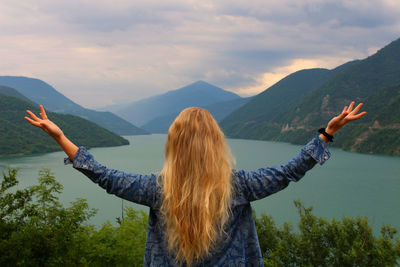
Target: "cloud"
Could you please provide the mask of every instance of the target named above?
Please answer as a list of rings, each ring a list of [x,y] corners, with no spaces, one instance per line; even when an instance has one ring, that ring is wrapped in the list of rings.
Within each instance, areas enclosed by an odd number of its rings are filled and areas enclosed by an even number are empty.
[[[290,74],[303,69],[319,68],[324,67],[328,69],[334,68],[340,65],[344,62],[352,60],[348,58],[328,57],[322,57],[317,59],[304,59],[300,58],[292,60],[283,66],[274,68],[267,72],[259,74],[259,75],[255,80],[255,85],[251,86],[245,86],[237,90],[237,93],[241,94],[245,96],[250,96],[258,93],[264,90],[278,82],[285,77]]]
[[[258,93],[286,75],[303,68],[314,67],[332,68],[353,59],[365,57],[400,36],[400,5],[397,0],[368,1],[320,0],[293,1],[287,0],[255,0],[247,2],[237,0],[203,1],[174,0],[162,1],[151,0],[147,1],[118,0],[114,1],[93,1],[85,0],[55,1],[50,0],[22,1],[2,0],[0,4],[0,56],[0,75],[27,75],[45,80],[71,99],[87,107],[96,107],[128,100],[132,101],[181,87],[197,80],[202,79],[224,88],[246,95]]]
[[[395,1],[371,1],[355,0],[351,1],[347,0],[319,0],[293,1],[289,0],[261,1],[252,1],[252,4],[237,0],[232,0],[228,6],[226,2],[218,2],[222,3],[217,9],[222,13],[229,14],[235,16],[240,16],[253,17],[263,21],[269,21],[276,23],[291,25],[303,24],[318,25],[322,24],[340,26],[353,26],[367,28],[380,26],[393,23],[393,21],[397,20],[396,15],[392,8],[394,5],[398,12],[398,2],[396,6]]]

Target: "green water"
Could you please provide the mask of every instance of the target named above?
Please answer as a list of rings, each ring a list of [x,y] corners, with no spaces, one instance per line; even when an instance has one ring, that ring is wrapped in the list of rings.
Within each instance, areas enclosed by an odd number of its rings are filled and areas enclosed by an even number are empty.
[[[345,152],[338,149],[330,148],[333,157],[322,166],[315,166],[300,182],[290,184],[288,188],[264,199],[257,201],[252,204],[258,214],[265,213],[272,215],[278,224],[289,221],[296,225],[298,216],[292,200],[299,199],[307,206],[313,205],[315,215],[331,218],[340,218],[344,216],[367,216],[376,234],[383,223],[390,224],[400,230],[400,157],[368,155]],[[107,193],[69,165],[65,166],[62,161],[65,156],[63,152],[56,152],[41,155],[18,157],[0,158],[0,170],[4,170],[9,165],[20,169],[19,178],[21,187],[36,183],[39,170],[44,167],[52,169],[56,177],[64,186],[64,191],[61,197],[62,203],[68,203],[79,197],[87,199],[90,206],[99,209],[97,214],[90,222],[99,225],[108,220],[115,223],[115,218],[121,216],[121,199]],[[166,135],[148,135],[144,136],[128,136],[130,146],[103,148],[95,148],[90,150],[97,160],[108,167],[136,173],[156,173],[161,169],[163,161],[163,152]],[[302,147],[284,143],[231,139],[228,141],[237,162],[237,169],[253,170],[257,168],[287,163]],[[124,205],[131,205],[146,210],[148,208],[124,201]]]

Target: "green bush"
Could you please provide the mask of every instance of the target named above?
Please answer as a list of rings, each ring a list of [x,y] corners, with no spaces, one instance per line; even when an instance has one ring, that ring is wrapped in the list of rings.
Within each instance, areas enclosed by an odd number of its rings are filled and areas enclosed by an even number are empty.
[[[396,237],[397,230],[388,225],[382,227],[380,236],[375,238],[369,225],[367,218],[363,217],[350,218],[344,216],[341,221],[333,219],[330,222],[323,218],[319,218],[312,214],[312,208],[306,208],[298,201],[294,201],[300,215],[299,232],[293,231],[293,227],[289,223],[285,223],[281,228],[277,228],[271,216],[267,216],[264,214],[259,218],[255,218],[260,245],[264,260],[265,266],[395,266],[400,258],[400,238]]]
[[[106,223],[98,230],[92,225],[87,224],[88,219],[95,215],[96,211],[90,208],[85,199],[78,199],[71,203],[70,207],[63,207],[59,200],[59,196],[63,188],[61,184],[57,182],[49,169],[44,169],[39,172],[39,185],[32,186],[25,189],[9,192],[11,188],[18,184],[16,177],[17,170],[9,168],[7,173],[3,173],[3,179],[0,189],[0,249],[1,253],[0,260],[0,266],[133,266],[140,266],[143,262],[144,248],[147,225],[147,215],[129,208],[126,209],[126,217],[119,226],[113,227],[110,223]]]

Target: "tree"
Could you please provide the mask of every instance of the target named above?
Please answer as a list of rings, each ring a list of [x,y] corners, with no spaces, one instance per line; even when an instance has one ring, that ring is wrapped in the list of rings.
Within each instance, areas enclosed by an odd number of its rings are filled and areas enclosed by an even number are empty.
[[[54,176],[49,169],[42,169],[39,173],[39,185],[33,186],[13,192],[8,192],[10,188],[18,184],[16,177],[18,170],[8,168],[8,173],[3,173],[3,179],[0,190],[1,235],[0,246],[2,253],[0,260],[0,266],[13,266],[17,265],[30,266],[79,265],[84,261],[84,244],[78,241],[86,240],[89,228],[82,224],[95,214],[95,210],[89,208],[86,200],[79,199],[71,203],[71,207],[66,208],[61,205],[58,195],[62,192],[62,185],[56,181]]]
[[[360,217],[352,218],[343,216],[342,220],[333,219],[329,222],[324,218],[319,218],[312,214],[312,207],[306,208],[298,201],[294,202],[300,216],[299,228],[298,232],[293,231],[291,224],[286,223],[280,228],[276,227],[272,217],[264,214],[259,218],[255,218],[257,231],[264,260],[265,266],[393,266],[397,264],[400,259],[400,238],[396,236],[397,230],[389,225],[382,226],[380,237],[374,237],[372,230],[368,223],[368,219],[364,217]]]

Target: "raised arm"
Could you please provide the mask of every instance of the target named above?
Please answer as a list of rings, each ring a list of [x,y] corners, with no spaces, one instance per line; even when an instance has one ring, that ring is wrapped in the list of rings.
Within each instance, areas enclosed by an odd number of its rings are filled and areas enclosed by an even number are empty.
[[[109,168],[97,162],[94,158],[84,147],[80,147],[75,155],[73,162],[66,159],[65,164],[72,163],[74,168],[82,173],[96,183],[110,194],[113,194],[119,197],[133,202],[151,207],[156,207],[159,194],[157,183],[157,178],[155,174],[145,175],[129,173]]]
[[[65,152],[73,162],[75,155],[79,148],[74,144],[65,136],[60,128],[56,124],[49,120],[44,109],[42,105],[40,105],[40,113],[41,119],[37,117],[34,113],[29,110],[25,111],[30,115],[31,118],[27,117],[24,118],[31,124],[43,130],[53,138],[60,146]]]
[[[255,171],[234,171],[234,175],[239,185],[244,198],[248,201],[252,201],[260,199],[286,188],[291,181],[296,182],[302,178],[308,170],[312,169],[316,163],[322,164],[330,158],[330,153],[326,145],[329,139],[322,134],[312,140],[291,160],[287,164],[266,168],[262,168]],[[346,124],[351,121],[357,120],[366,114],[366,112],[358,113],[363,104],[361,102],[353,111],[354,101],[349,106],[344,107],[342,113],[330,120],[326,129],[326,133],[333,135],[338,131]]]
[[[317,136],[313,139],[294,157],[285,165],[279,165],[265,168],[261,168],[255,171],[246,171],[242,170],[238,171],[234,171],[234,175],[240,187],[240,191],[246,201],[252,201],[261,199],[279,191],[287,187],[290,182],[297,182],[304,176],[306,172],[314,167],[318,163],[321,165],[330,158],[330,153],[325,143],[321,138]]]
[[[30,117],[24,117],[29,123],[43,130],[52,137],[62,148],[68,156],[69,160],[66,160],[65,163],[72,163],[74,168],[81,172],[103,188],[109,193],[128,200],[141,204],[149,206],[153,206],[155,202],[157,190],[155,175],[146,175],[132,174],[108,168],[102,165],[94,159],[92,155],[83,147],[79,148],[66,137],[64,135],[62,131],[56,124],[49,120],[42,105],[40,107],[40,119],[34,113],[29,110],[26,110]]]

